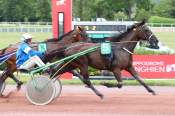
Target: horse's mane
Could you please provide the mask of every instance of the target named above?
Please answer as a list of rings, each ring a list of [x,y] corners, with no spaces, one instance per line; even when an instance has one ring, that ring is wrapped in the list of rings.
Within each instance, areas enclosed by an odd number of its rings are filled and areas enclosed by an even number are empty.
[[[45,41],[47,42],[57,42],[61,40],[66,36],[67,36],[75,30],[73,30],[69,31],[69,32],[64,34],[58,38],[50,38]]]
[[[57,39],[61,40],[66,36],[70,35],[74,30],[73,30],[69,31],[69,32],[64,34]]]
[[[113,38],[111,39],[116,41],[114,42],[119,42],[124,36],[125,38],[125,34],[126,35],[131,32],[129,31],[132,31],[134,27],[135,29],[135,25],[131,25],[133,26],[127,28],[127,31],[124,32],[118,35],[116,34],[109,38]]]

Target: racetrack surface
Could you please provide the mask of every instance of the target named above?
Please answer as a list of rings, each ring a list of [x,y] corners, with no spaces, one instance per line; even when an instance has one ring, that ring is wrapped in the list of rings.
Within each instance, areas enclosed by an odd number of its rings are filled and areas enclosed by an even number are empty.
[[[28,102],[25,96],[25,85],[21,90],[17,92],[12,93],[8,98],[0,98],[0,116],[175,116],[175,87],[160,87],[154,86],[152,87],[157,93],[156,97],[149,93],[141,86],[125,86],[121,89],[113,88],[108,88],[101,86],[95,86],[99,91],[104,94],[104,99],[102,100],[93,93],[90,89],[85,87],[82,84],[81,86],[63,85],[61,96],[56,100],[47,105],[43,106],[36,106]],[[15,86],[7,86],[5,93],[6,95],[10,91],[14,91]]]

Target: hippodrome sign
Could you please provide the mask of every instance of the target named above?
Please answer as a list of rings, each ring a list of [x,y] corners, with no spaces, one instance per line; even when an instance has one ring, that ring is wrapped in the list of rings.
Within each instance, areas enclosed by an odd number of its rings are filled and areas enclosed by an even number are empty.
[[[52,27],[53,37],[56,38],[67,32],[69,32],[71,30],[72,22],[72,0],[52,0]]]
[[[141,77],[146,78],[175,78],[175,55],[134,55],[133,60],[134,60],[133,64],[136,70],[139,74]],[[127,76],[129,76],[128,73],[124,72],[123,73],[122,75]]]
[[[57,38],[63,34],[70,31],[71,29],[72,23],[71,25],[72,21],[72,0],[52,0],[52,29],[53,37],[56,38]],[[70,79],[72,76],[72,74],[68,73],[66,73],[62,75],[63,78]]]

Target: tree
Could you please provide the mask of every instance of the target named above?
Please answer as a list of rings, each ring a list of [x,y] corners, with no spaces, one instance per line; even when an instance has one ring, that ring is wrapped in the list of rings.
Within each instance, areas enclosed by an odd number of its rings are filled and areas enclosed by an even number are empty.
[[[37,20],[44,21],[51,21],[51,9],[50,0],[0,0],[0,9],[1,13],[0,20],[5,21],[39,21]]]
[[[163,17],[170,17],[171,16],[170,12],[171,13],[172,6],[171,5],[171,0],[159,0],[161,1],[157,4],[155,6],[153,10],[154,12],[153,11],[154,15],[155,15]]]
[[[95,12],[97,5],[98,1],[101,1],[99,0],[94,0],[96,1],[92,0],[73,0],[73,17],[78,18],[80,18],[82,20],[90,20],[90,19],[95,17],[96,16],[96,12]]]
[[[51,21],[51,4],[50,0],[37,0],[36,5],[36,18],[40,21]]]
[[[139,9],[136,14],[135,19],[135,20],[140,21],[144,20],[148,21],[149,17],[150,19],[150,15],[149,11],[147,11],[144,9]]]
[[[152,10],[154,6],[154,4],[149,0],[138,0],[137,2],[136,11],[135,20],[136,20],[140,21],[144,19],[147,20],[150,18],[152,11]]]
[[[171,17],[175,18],[175,6],[174,8],[175,4],[175,1],[173,0],[171,0],[170,5],[171,3],[171,9],[170,13]]]
[[[85,0],[73,0],[73,12],[74,12],[73,16],[75,17],[79,17],[83,20],[88,20],[92,18],[102,17],[107,19],[108,20],[114,20],[116,12],[124,12],[127,16],[129,21],[130,20],[132,19],[132,15],[134,11],[134,7],[135,8],[138,1],[139,0]]]

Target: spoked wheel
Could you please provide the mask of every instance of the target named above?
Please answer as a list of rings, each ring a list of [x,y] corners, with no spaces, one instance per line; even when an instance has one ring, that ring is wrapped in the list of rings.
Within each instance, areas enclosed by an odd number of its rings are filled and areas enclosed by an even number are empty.
[[[58,79],[55,80],[54,78],[53,82],[55,86],[55,95],[53,99],[53,100],[57,99],[60,95],[61,94],[62,86],[61,81]]]
[[[51,102],[52,100],[55,96],[55,84],[47,77],[39,76],[41,77],[34,78],[36,79],[32,79],[27,83],[26,92],[26,96],[30,103],[31,102],[32,104],[39,105],[45,105]]]
[[[3,82],[1,87],[0,90],[0,96],[1,96],[5,89],[6,85],[6,84],[7,83]]]

